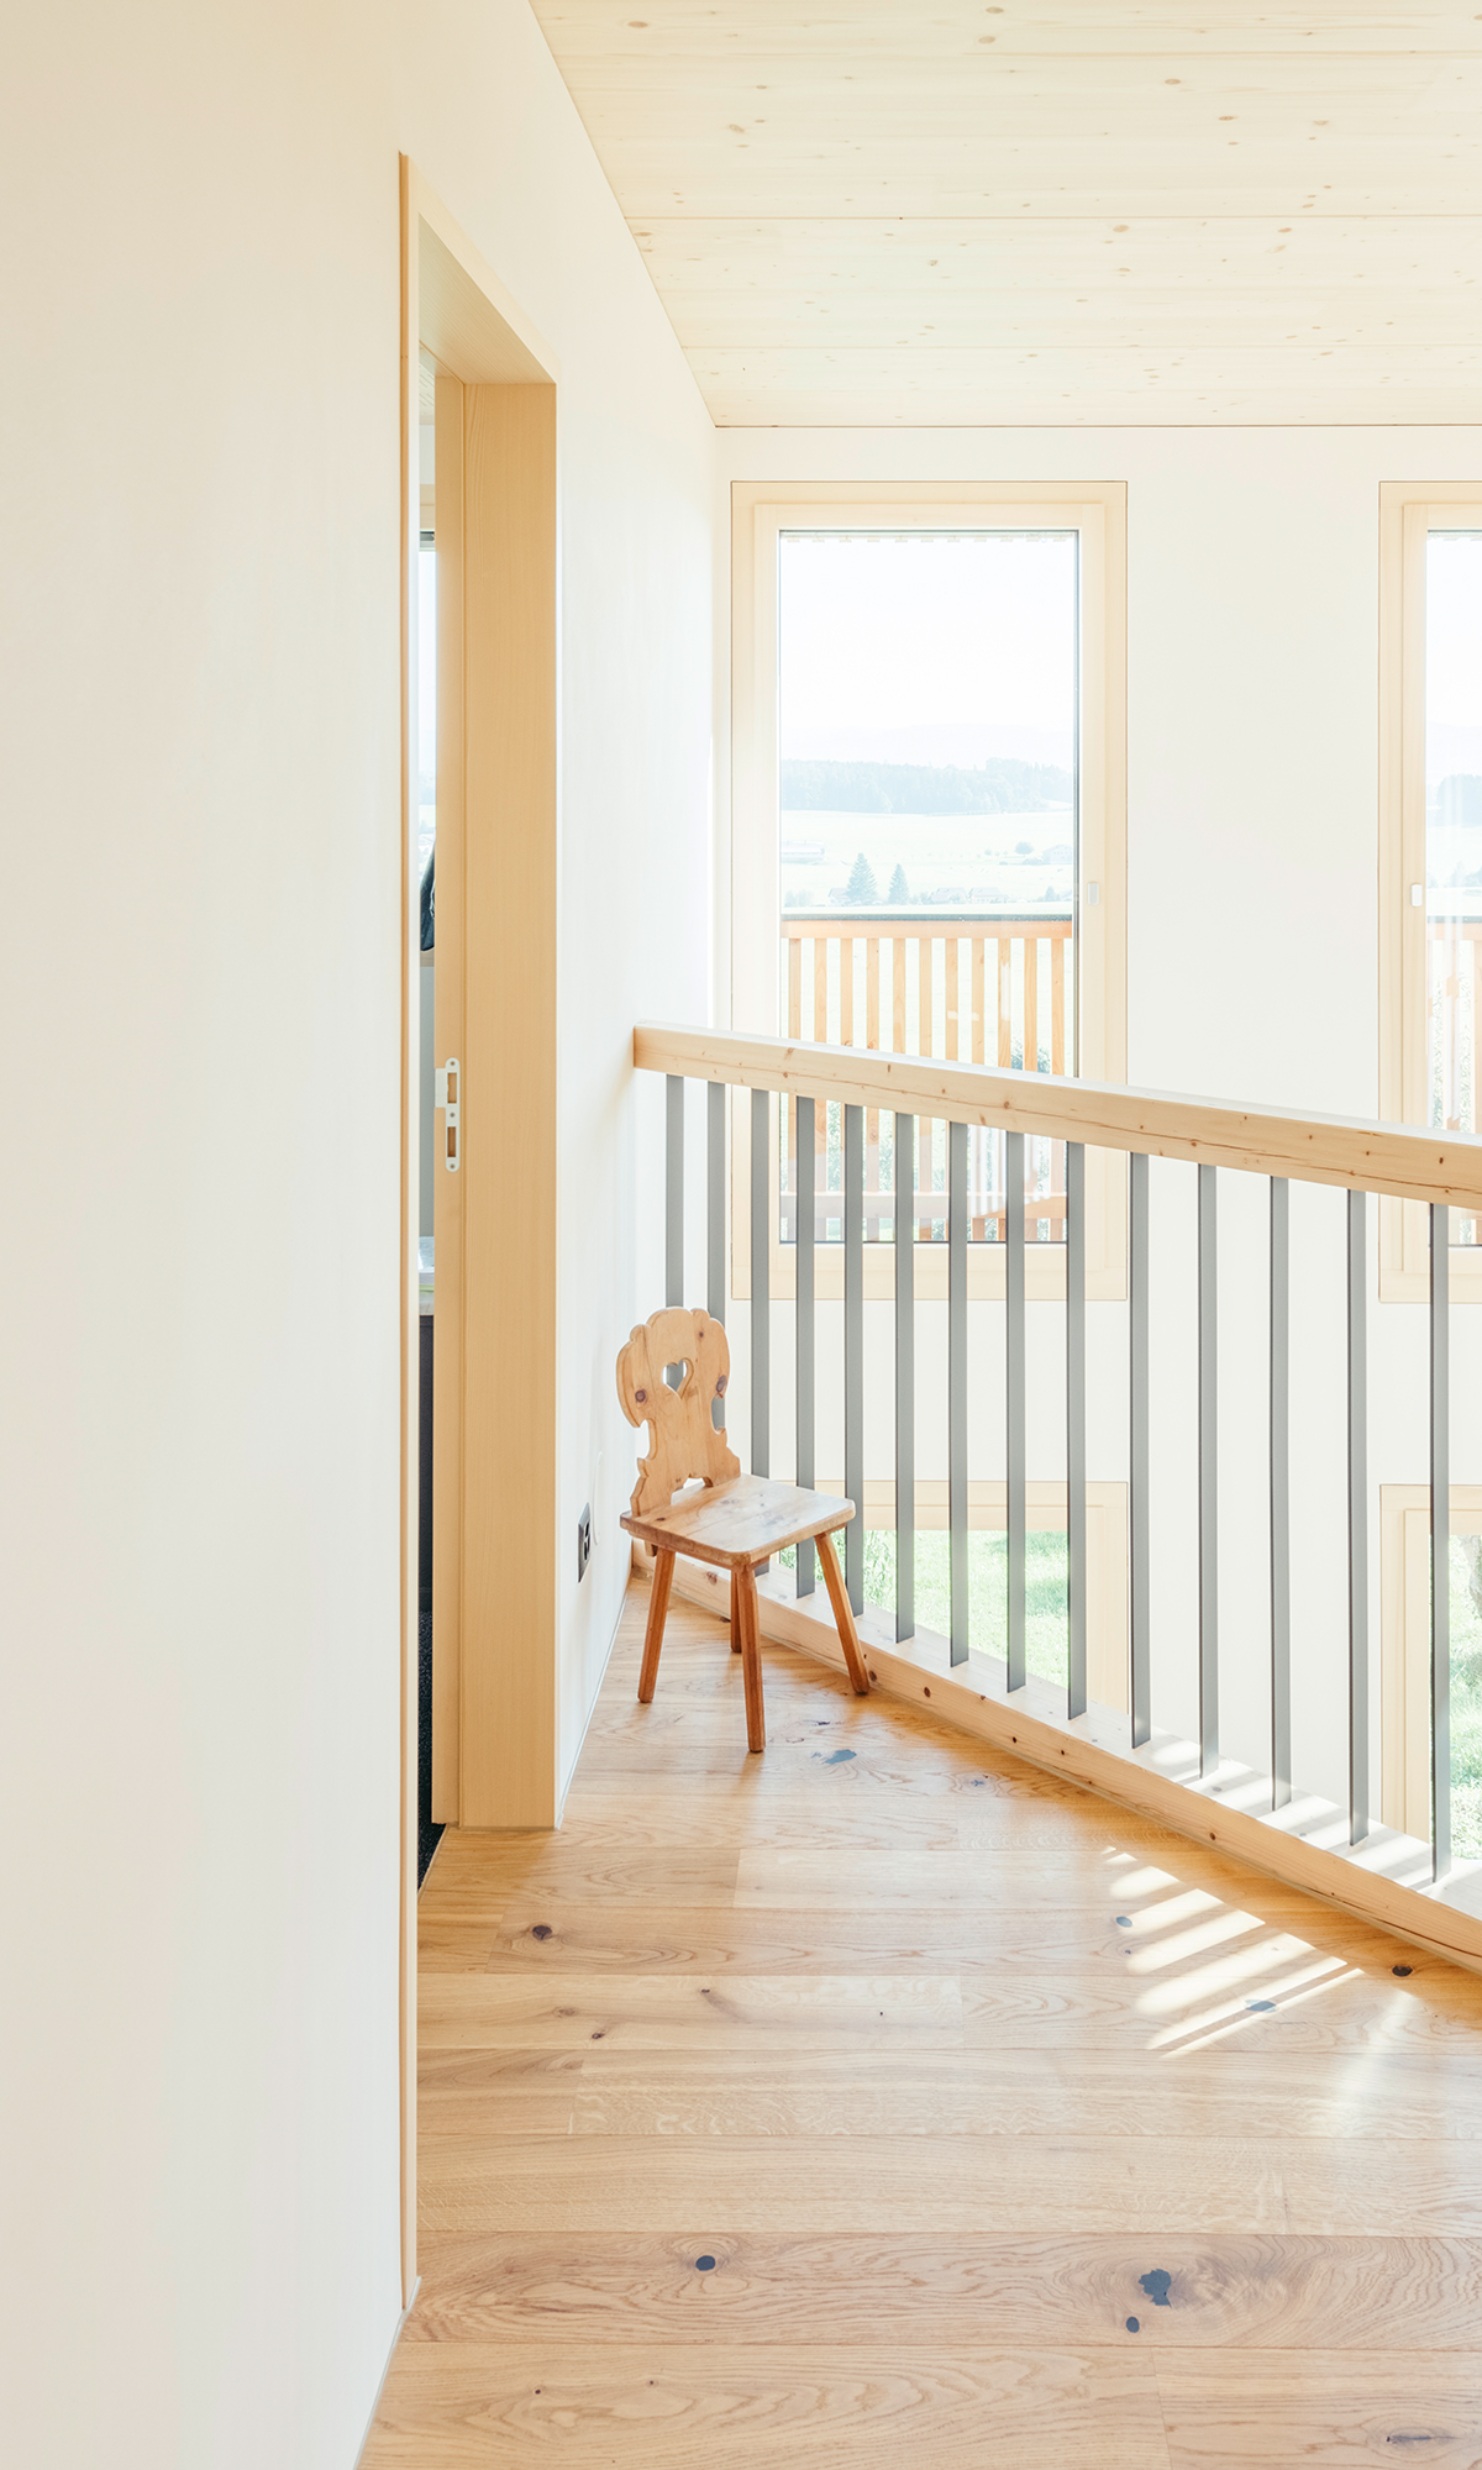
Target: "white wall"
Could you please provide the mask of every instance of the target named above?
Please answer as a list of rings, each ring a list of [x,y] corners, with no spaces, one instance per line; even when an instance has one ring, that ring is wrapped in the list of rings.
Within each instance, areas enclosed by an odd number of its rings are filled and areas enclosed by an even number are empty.
[[[397,2320],[398,1318],[398,148],[409,151],[560,358],[564,746],[562,936],[562,1479],[573,1526],[611,1410],[611,1353],[634,1308],[651,1187],[638,1169],[623,1044],[636,1011],[704,1009],[708,853],[711,428],[524,1],[73,1],[9,26],[3,145],[9,260],[3,526],[6,942],[0,1080],[5,1165],[3,1430],[5,1926],[0,2454],[33,2470],[350,2470]],[[625,1560],[610,1518],[590,1580],[562,1603],[568,1753],[613,1622]]]
[[[1128,483],[1129,1079],[1142,1086],[1360,1116],[1378,1109],[1378,493],[1381,480],[1475,480],[1482,471],[1482,429],[721,432],[717,443],[722,521],[732,480],[1121,479]],[[1335,1196],[1300,1193],[1294,1204],[1294,1519],[1306,1544],[1294,1573],[1294,1623],[1301,1673],[1294,1715],[1300,1774],[1335,1797],[1343,1791],[1344,1591],[1342,1208]],[[1264,1766],[1266,1640],[1263,1190],[1222,1178],[1222,1681],[1228,1746]],[[1191,1358],[1194,1328],[1192,1171],[1154,1165],[1155,1423],[1163,1438],[1153,1509],[1156,1716],[1177,1729],[1195,1721],[1192,1644],[1197,1600]],[[1371,1477],[1378,1482],[1425,1480],[1425,1334],[1420,1308],[1373,1305]],[[1453,1314],[1454,1478],[1482,1480],[1482,1314]],[[1091,1475],[1125,1477],[1125,1312],[1092,1306],[1105,1373],[1100,1418],[1093,1411]],[[921,1306],[918,1473],[944,1475],[946,1415],[934,1306]],[[983,1307],[985,1384],[973,1471],[1002,1473],[996,1316]],[[1063,1474],[1063,1428],[1053,1394],[1031,1421],[1031,1475]],[[791,1374],[788,1316],[778,1313],[774,1464],[787,1464]],[[1030,1307],[1030,1349],[1055,1384],[1056,1310]],[[870,1442],[870,1474],[892,1470],[888,1390]],[[725,812],[717,826],[717,877],[729,879]]]

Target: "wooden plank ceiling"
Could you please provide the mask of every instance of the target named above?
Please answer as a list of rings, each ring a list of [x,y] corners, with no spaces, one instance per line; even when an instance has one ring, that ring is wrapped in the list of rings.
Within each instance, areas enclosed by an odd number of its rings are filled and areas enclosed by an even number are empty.
[[[1482,6],[1438,0],[812,0],[534,0],[537,15],[719,425],[805,425],[1476,421],[1482,417]]]

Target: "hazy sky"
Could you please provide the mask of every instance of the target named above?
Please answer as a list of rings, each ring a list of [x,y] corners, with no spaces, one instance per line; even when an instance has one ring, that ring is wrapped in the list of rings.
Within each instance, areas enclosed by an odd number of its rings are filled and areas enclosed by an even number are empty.
[[[991,750],[1070,760],[1074,723],[1076,539],[1072,534],[947,533],[786,534],[782,541],[780,589],[781,754],[785,756],[916,753],[918,759],[964,761]]]
[[[1427,720],[1428,730],[1482,729],[1482,531],[1459,534],[1433,534],[1428,543],[1426,657]]]

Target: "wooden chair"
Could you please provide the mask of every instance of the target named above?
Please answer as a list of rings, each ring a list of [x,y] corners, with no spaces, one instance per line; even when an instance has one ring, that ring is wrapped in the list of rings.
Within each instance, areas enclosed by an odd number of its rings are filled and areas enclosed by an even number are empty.
[[[741,1473],[739,1462],[713,1418],[712,1403],[726,1394],[730,1353],[723,1325],[705,1312],[670,1307],[634,1329],[618,1358],[617,1383],[624,1414],[635,1427],[648,1423],[651,1438],[623,1527],[657,1554],[637,1698],[652,1701],[676,1557],[683,1554],[729,1571],[731,1584],[731,1645],[742,1656],[749,1749],[759,1753],[766,1745],[756,1582],[756,1568],[787,1546],[818,1539],[819,1555],[850,1679],[857,1694],[868,1694],[869,1684],[837,1555],[827,1537],[853,1519],[855,1505],[844,1499]],[[678,1387],[669,1387],[664,1376],[671,1367],[683,1368]],[[680,1491],[698,1478],[704,1489]]]

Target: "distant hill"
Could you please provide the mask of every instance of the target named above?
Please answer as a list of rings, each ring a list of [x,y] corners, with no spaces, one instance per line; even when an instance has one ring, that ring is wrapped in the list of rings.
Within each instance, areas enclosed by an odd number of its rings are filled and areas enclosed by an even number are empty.
[[[1450,774],[1439,782],[1431,794],[1429,808],[1432,819],[1444,825],[1474,827],[1482,823],[1482,777],[1475,774]]]
[[[958,814],[1022,813],[1069,805],[1073,781],[1068,769],[996,757],[974,768],[867,761],[784,760],[780,766],[781,806],[791,812]]]

